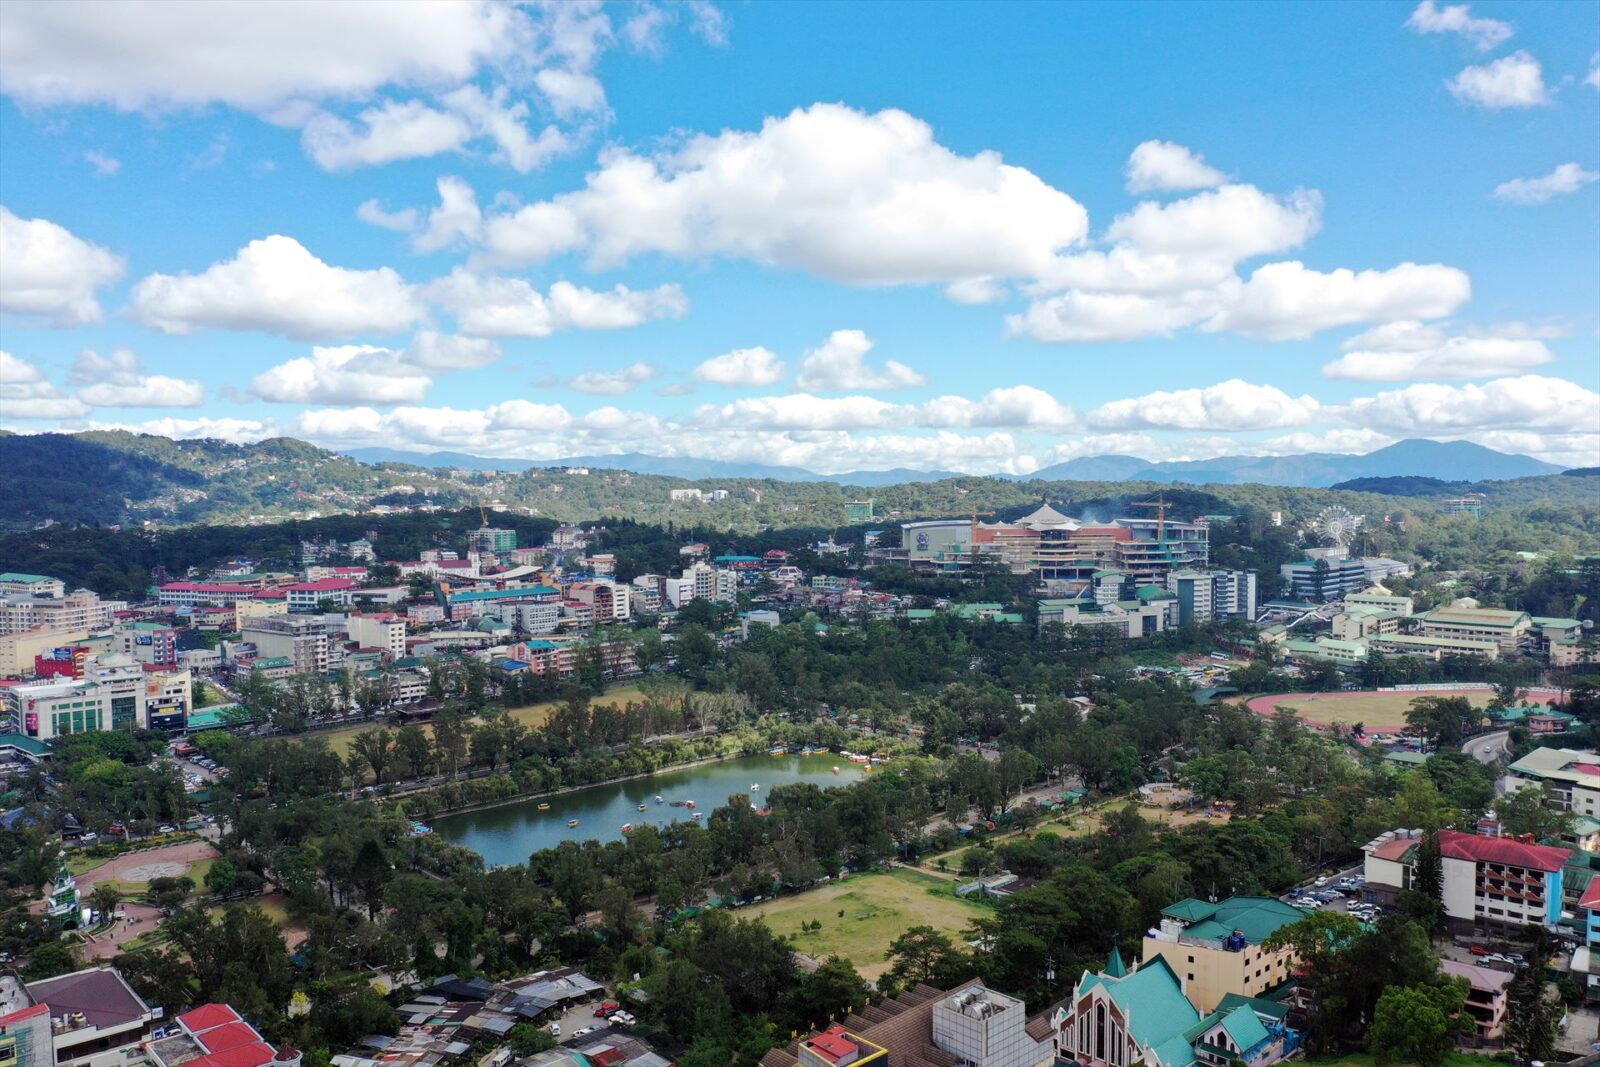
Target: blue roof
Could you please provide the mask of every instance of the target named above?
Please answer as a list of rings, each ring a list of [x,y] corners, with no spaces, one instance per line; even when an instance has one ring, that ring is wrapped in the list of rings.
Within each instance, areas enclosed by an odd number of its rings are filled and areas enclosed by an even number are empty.
[[[525,642],[526,647],[535,651],[548,651],[557,649],[557,645],[550,641],[538,639],[535,639]]]
[[[1170,1067],[1181,1067],[1193,1061],[1193,1051],[1184,1037],[1185,1032],[1201,1020],[1200,1015],[1183,993],[1181,984],[1165,957],[1157,955],[1126,977],[1118,978],[1105,973],[1085,976],[1079,990],[1080,994],[1098,984],[1103,985],[1112,999],[1126,1014],[1132,1035],[1143,1046],[1156,1049],[1162,1061]]]
[[[714,562],[726,562],[731,563],[736,562],[761,563],[763,558],[757,556],[745,555],[722,555],[714,558]]]

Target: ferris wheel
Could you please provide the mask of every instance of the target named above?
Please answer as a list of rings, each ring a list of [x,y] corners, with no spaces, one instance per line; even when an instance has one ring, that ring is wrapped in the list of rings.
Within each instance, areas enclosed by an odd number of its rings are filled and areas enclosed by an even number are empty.
[[[1323,509],[1310,524],[1309,530],[1325,543],[1341,547],[1348,546],[1364,522],[1364,516],[1354,514],[1341,505],[1332,505]]]

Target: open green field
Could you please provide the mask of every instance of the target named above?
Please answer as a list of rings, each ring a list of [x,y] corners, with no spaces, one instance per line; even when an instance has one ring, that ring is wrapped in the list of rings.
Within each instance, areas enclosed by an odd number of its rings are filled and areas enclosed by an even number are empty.
[[[849,958],[866,978],[875,980],[889,968],[884,956],[891,941],[912,926],[929,925],[958,939],[975,918],[989,913],[988,909],[953,896],[957,880],[897,867],[886,872],[855,875],[806,892],[769,901],[753,909],[777,935],[788,937],[795,950],[821,960],[833,954]],[[802,925],[816,920],[822,924],[819,931],[802,931]]]
[[[348,753],[351,741],[356,735],[377,727],[370,723],[299,735],[301,739],[323,739],[331,750],[342,757]],[[518,721],[531,728],[541,725],[549,719],[557,706],[557,702],[546,702],[510,709],[510,715]],[[592,702],[597,705],[621,706],[630,701],[642,700],[643,695],[638,686],[630,684],[614,687]],[[431,736],[431,725],[423,724],[421,728]]]
[[[1486,690],[1429,690],[1431,691],[1289,693],[1249,698],[1248,707],[1259,715],[1274,716],[1280,708],[1293,708],[1301,721],[1313,726],[1327,726],[1337,721],[1346,724],[1363,723],[1369,732],[1390,732],[1404,727],[1406,713],[1415,699],[1427,696],[1451,697],[1466,696],[1475,707],[1486,707],[1493,693]]]

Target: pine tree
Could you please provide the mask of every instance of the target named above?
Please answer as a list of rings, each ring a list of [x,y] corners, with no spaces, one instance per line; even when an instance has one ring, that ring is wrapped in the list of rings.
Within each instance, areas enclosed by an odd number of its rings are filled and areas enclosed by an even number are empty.
[[[1548,936],[1542,928],[1531,926],[1531,943],[1527,962],[1518,968],[1508,988],[1508,1010],[1505,1034],[1506,1044],[1522,1062],[1546,1061],[1554,1058],[1561,1010],[1559,1002],[1547,996],[1543,974],[1544,963],[1549,954]]]

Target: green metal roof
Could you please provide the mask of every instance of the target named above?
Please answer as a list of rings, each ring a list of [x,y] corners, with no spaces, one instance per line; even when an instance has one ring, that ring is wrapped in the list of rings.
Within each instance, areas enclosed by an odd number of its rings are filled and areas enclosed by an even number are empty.
[[[1195,922],[1211,917],[1216,911],[1219,905],[1194,898],[1186,898],[1162,910],[1163,915],[1186,922]]]
[[[1542,628],[1570,629],[1581,628],[1582,624],[1579,620],[1567,618],[1539,617],[1533,617],[1531,622]]]
[[[1167,599],[1175,600],[1176,596],[1164,588],[1154,585],[1145,585],[1138,588],[1135,594],[1138,600],[1145,602]]]
[[[1239,930],[1251,944],[1261,943],[1282,927],[1305,917],[1305,912],[1274,898],[1256,897],[1234,897],[1216,904],[1214,914],[1186,928],[1185,935],[1210,940],[1220,940]]]
[[[1227,993],[1217,1005],[1217,1012],[1226,1013],[1240,1006],[1248,1007],[1259,1016],[1264,1015],[1280,1022],[1286,1018],[1289,1010],[1287,1005],[1269,999],[1248,997],[1237,993]]]
[[[1114,944],[1104,973],[1109,977],[1118,978],[1126,978],[1127,970],[1119,950]]]
[[[1228,1012],[1222,1021],[1223,1028],[1238,1049],[1247,1052],[1270,1037],[1266,1028],[1251,1008],[1244,1006],[1240,1006]]]
[[[0,582],[19,583],[32,583],[56,580],[49,576],[16,572],[5,572],[0,574]]]
[[[17,733],[0,733],[0,748],[15,748],[35,756],[43,756],[48,754],[49,746],[40,740]],[[0,575],[0,579],[4,579],[5,575]]]

